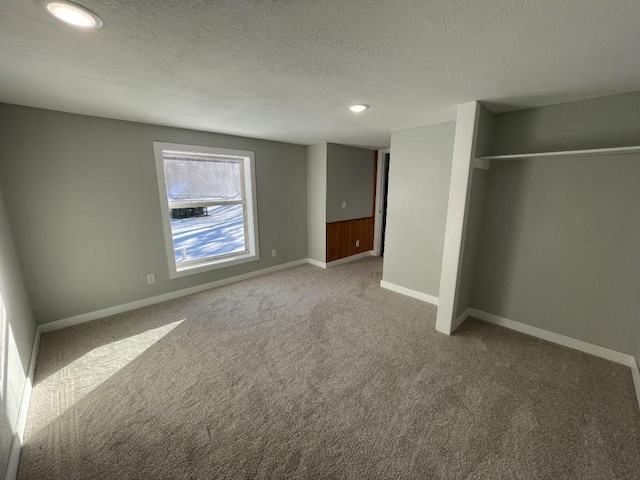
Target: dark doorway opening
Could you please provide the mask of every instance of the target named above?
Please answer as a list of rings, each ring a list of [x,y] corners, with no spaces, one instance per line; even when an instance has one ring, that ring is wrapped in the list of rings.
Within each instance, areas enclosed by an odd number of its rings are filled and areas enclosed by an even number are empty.
[[[380,252],[380,256],[383,257],[384,255],[385,243],[385,237],[387,214],[388,186],[389,176],[389,172],[390,154],[386,152],[384,156],[383,166],[383,170],[384,174],[383,179],[383,185],[382,192],[383,190],[382,213],[382,218],[381,222],[382,224],[381,235]]]

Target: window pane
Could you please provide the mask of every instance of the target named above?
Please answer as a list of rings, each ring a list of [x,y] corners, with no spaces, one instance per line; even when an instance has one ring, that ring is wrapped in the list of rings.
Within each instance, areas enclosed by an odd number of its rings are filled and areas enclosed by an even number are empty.
[[[210,258],[214,256],[246,251],[246,244],[244,224],[245,214],[243,205],[220,205],[197,209],[171,209],[171,225],[176,263],[180,269],[179,264],[188,261]]]
[[[184,155],[175,155],[168,152],[164,154],[164,167],[168,198],[169,202],[209,201],[230,200],[242,200],[242,183],[241,160],[199,157],[191,157]]]

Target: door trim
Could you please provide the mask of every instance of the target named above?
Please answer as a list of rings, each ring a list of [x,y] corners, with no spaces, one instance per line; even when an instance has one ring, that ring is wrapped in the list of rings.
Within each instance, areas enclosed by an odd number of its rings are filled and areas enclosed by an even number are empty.
[[[378,150],[377,161],[376,197],[375,206],[375,215],[374,242],[373,255],[380,256],[381,249],[382,227],[382,216],[383,200],[386,193],[385,190],[384,180],[386,172],[385,169],[385,155],[390,153],[390,148]]]

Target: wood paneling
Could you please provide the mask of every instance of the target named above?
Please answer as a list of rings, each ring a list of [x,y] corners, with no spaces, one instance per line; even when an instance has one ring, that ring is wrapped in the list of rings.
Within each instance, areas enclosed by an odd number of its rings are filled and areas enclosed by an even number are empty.
[[[326,261],[330,262],[356,254],[374,249],[373,248],[374,217],[328,223],[326,228],[327,242]],[[359,246],[356,248],[356,243],[359,239]]]

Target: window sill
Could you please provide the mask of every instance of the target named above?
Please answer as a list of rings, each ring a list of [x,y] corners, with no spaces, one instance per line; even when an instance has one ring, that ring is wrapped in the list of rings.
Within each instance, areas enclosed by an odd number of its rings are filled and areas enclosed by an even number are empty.
[[[170,278],[173,279],[201,273],[209,271],[233,266],[245,263],[256,261],[260,259],[259,254],[243,253],[236,256],[219,259],[210,260],[177,269],[179,268],[174,267],[170,269]]]

